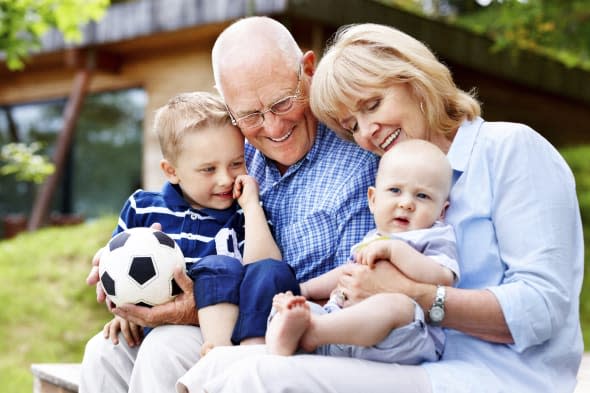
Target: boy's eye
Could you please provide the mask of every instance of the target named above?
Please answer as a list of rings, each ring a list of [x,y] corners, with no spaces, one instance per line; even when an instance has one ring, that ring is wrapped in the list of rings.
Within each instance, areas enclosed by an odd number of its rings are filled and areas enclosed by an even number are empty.
[[[206,173],[210,173],[215,171],[215,167],[206,167],[202,168],[198,171]]]
[[[401,191],[400,189],[396,187],[393,187],[389,189],[390,192],[395,194],[399,194]]]
[[[423,193],[418,193],[416,196],[417,198],[422,199],[430,199],[430,198],[427,194]]]
[[[234,162],[230,165],[234,168],[239,168],[243,166],[244,166],[244,161],[238,161]]]

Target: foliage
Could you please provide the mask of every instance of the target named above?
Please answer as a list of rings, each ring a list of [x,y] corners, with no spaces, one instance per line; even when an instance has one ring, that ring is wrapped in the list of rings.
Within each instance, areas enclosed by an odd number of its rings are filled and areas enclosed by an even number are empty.
[[[86,341],[101,328],[111,317],[104,305],[96,303],[94,288],[87,286],[85,280],[90,268],[90,261],[96,250],[106,244],[116,223],[116,216],[109,216],[95,221],[71,227],[47,228],[34,232],[21,234],[11,240],[0,240],[0,338],[0,385],[3,392],[31,392],[32,386],[31,363],[80,362]]]
[[[376,0],[385,4],[394,6],[416,14],[458,25],[478,33],[488,35],[494,42],[492,50],[510,50],[515,53],[520,49],[530,50],[554,58],[569,67],[579,66],[590,71],[590,0],[418,0]]]
[[[41,44],[41,37],[52,28],[59,30],[67,42],[78,42],[82,39],[81,26],[92,20],[97,20],[101,18],[109,5],[109,0],[0,0],[0,51],[5,53],[8,68],[12,70],[22,69],[24,65],[23,60],[31,50],[39,49]]]
[[[0,175],[15,175],[16,179],[20,181],[32,182],[39,184],[43,182],[47,176],[51,175],[55,169],[54,165],[50,162],[46,156],[37,153],[42,147],[39,142],[34,142],[29,145],[21,143],[11,143],[4,145],[0,151],[0,160],[5,162],[0,168]]]
[[[590,0],[573,0],[565,2],[560,0],[530,0],[525,2],[517,0],[506,0],[499,2],[497,0],[488,7],[473,13],[461,15],[457,22],[474,30],[488,35],[494,39],[494,50],[512,49],[516,48],[530,50],[554,57],[570,67],[581,66],[590,69]]]
[[[585,146],[575,146],[562,149],[560,151],[570,166],[574,174],[584,230],[585,254],[585,261],[584,282],[580,299],[580,316],[586,349],[590,348],[590,251],[590,217],[590,159],[590,145]]]

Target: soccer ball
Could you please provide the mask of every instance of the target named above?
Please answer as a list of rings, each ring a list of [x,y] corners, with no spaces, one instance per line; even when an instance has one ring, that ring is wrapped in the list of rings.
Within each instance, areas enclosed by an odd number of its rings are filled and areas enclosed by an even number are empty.
[[[182,291],[173,278],[174,267],[178,265],[186,271],[183,254],[175,241],[163,232],[149,228],[138,228],[129,229],[114,236],[107,244],[100,257],[99,274],[102,286],[108,298],[117,306],[128,303],[151,307],[170,301]]]

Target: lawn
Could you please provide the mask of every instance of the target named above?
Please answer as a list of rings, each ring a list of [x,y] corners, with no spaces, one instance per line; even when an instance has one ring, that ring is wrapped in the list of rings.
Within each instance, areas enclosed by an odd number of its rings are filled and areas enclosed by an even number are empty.
[[[29,234],[20,235],[11,240],[0,241],[0,347],[0,390],[6,392],[32,392],[31,363],[44,362],[80,362],[86,340],[105,324],[110,315],[103,306],[96,302],[94,289],[85,284],[85,279],[90,267],[93,253],[107,241],[116,222],[116,217],[109,217],[77,226],[45,229]]]
[[[108,217],[72,227],[49,228],[21,235],[14,239],[0,241],[0,353],[0,390],[8,392],[28,392],[32,390],[31,363],[52,362],[80,362],[85,343],[90,336],[97,332],[110,317],[104,306],[96,303],[94,289],[84,284],[93,253],[107,241],[116,222],[116,217]],[[584,223],[586,250],[590,244],[590,146],[561,149],[562,153],[570,165],[576,177],[579,198]],[[585,283],[580,300],[581,319],[586,348],[590,348],[590,285],[589,272],[586,268]],[[590,260],[587,253],[585,263],[590,267]]]

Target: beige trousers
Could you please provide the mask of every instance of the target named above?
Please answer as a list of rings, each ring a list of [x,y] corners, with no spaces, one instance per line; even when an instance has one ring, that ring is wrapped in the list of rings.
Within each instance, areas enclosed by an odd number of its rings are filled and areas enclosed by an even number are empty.
[[[146,336],[139,348],[129,348],[121,334],[119,345],[113,345],[111,341],[104,339],[101,332],[95,336],[87,343],[81,368],[80,393],[174,393],[177,379],[198,361],[200,348],[203,342],[199,327],[179,325],[165,325],[154,329]]]

